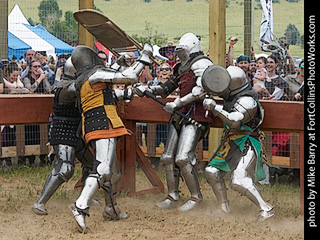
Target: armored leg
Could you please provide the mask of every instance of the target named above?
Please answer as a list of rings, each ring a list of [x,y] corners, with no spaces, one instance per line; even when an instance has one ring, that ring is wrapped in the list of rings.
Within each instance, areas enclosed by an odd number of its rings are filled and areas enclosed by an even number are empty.
[[[127,219],[129,216],[129,214],[125,212],[121,212],[117,204],[116,196],[117,192],[117,184],[120,180],[121,176],[119,169],[117,160],[116,159],[113,163],[112,168],[112,176],[110,180],[110,181],[104,183],[102,187],[104,191],[105,199],[106,206],[103,215],[104,219],[109,221]]]
[[[177,201],[179,198],[179,169],[175,166],[174,159],[174,158],[176,151],[178,139],[178,135],[176,130],[174,126],[170,124],[170,129],[168,135],[166,143],[165,150],[161,157],[160,161],[165,164],[166,174],[166,178],[168,191],[168,195],[166,199],[162,202],[157,203],[156,206],[160,207],[161,208],[172,208],[176,206],[177,205]]]
[[[212,188],[216,197],[221,205],[221,208],[223,212],[227,213],[231,212],[231,209],[229,205],[229,202],[227,198],[227,193],[224,178],[225,173],[220,171],[216,168],[209,166],[207,166],[205,170],[205,176],[207,181]]]
[[[93,169],[87,178],[84,186],[79,197],[75,203],[75,207],[72,208],[72,212],[79,227],[84,231],[86,230],[85,216],[89,215],[89,209],[90,203],[94,195],[97,191],[103,184],[111,179],[112,173],[112,165],[116,158],[116,138],[111,138],[109,139],[101,139],[93,141],[92,145],[95,153],[95,159],[93,163]]]
[[[262,197],[260,192],[253,182],[252,178],[250,175],[251,171],[254,170],[256,163],[256,154],[254,150],[250,145],[248,150],[245,156],[242,157],[232,175],[230,187],[234,190],[239,192],[247,197],[256,205],[261,209],[260,214],[259,220],[262,221],[266,219],[275,216],[271,211],[274,207],[264,201]]]
[[[201,202],[203,198],[201,193],[196,169],[195,170],[196,157],[194,151],[201,134],[201,130],[194,125],[190,124],[182,127],[177,150],[176,159],[176,163],[179,167],[181,171],[192,197],[183,205],[180,208],[181,211],[185,211],[190,210],[196,206]]]
[[[75,155],[79,162],[80,161],[82,165],[82,172],[81,183],[79,183],[79,187],[83,187],[86,179],[91,171],[93,167],[94,156],[85,143],[81,144],[76,148],[76,153]],[[82,186],[80,185],[82,182]]]
[[[57,159],[57,160],[51,173],[47,179],[40,196],[32,208],[33,212],[39,215],[48,215],[47,211],[45,208],[46,203],[51,197],[61,184],[68,181],[72,176],[74,172],[75,148],[71,146],[65,145],[59,144],[61,145],[55,145],[54,147]]]

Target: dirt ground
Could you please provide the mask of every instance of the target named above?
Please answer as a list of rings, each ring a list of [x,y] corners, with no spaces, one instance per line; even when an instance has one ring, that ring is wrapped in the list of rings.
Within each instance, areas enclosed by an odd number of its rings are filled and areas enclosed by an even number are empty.
[[[303,217],[299,213],[300,206],[299,193],[299,188],[276,186],[259,186],[264,196],[274,207],[276,216],[264,222],[257,222],[258,208],[247,199],[229,189],[228,191],[232,212],[228,214],[221,213],[211,189],[204,179],[200,177],[200,183],[204,199],[202,205],[198,208],[189,212],[182,213],[178,209],[164,210],[156,208],[155,203],[163,200],[166,195],[166,188],[164,193],[139,195],[130,198],[123,193],[118,197],[118,203],[121,209],[129,213],[131,218],[125,220],[112,222],[104,221],[102,217],[103,204],[90,208],[90,216],[86,220],[90,230],[86,235],[78,232],[69,206],[80,194],[72,188],[77,179],[73,178],[59,189],[46,205],[49,215],[45,216],[38,216],[31,211],[31,207],[40,194],[45,178],[37,172],[32,173],[32,178],[22,176],[8,175],[2,176],[0,171],[0,239],[7,240],[15,239],[19,240],[58,239],[142,239],[176,239],[180,240],[205,239],[231,239],[244,240],[253,239],[266,240],[292,239],[296,240],[304,239]],[[184,182],[181,182],[181,197],[178,204],[181,205],[187,200],[189,195]],[[137,174],[137,187],[145,187],[144,174]],[[96,197],[101,200],[103,195],[99,192]]]

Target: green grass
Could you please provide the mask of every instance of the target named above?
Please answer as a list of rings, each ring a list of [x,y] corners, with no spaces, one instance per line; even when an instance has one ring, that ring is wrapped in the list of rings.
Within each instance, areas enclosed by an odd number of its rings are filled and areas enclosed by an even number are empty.
[[[27,206],[31,206],[41,194],[42,188],[46,180],[52,169],[51,165],[43,168],[30,168],[26,167],[16,168],[11,168],[5,172],[0,170],[0,212],[5,213],[17,213]],[[280,182],[272,186],[258,185],[259,188],[265,200],[274,206],[277,216],[281,218],[300,218],[300,187],[296,185],[284,182]],[[63,184],[55,193],[50,201],[57,206],[61,205],[66,206],[74,201],[79,195],[79,191],[75,191],[73,187],[81,175],[81,168],[77,165],[73,176],[68,182]],[[226,180],[228,197],[233,208],[237,212],[245,215],[249,208],[256,208],[250,200],[229,188],[230,180],[227,175]],[[206,181],[203,175],[199,173],[199,181],[206,205],[218,206],[217,200],[213,193],[212,189]],[[149,194],[142,194],[136,197],[142,200],[147,200],[150,202],[155,202],[165,197],[167,193],[166,184],[166,176],[164,170],[157,170],[157,174],[165,186],[165,191],[159,195]],[[137,190],[151,187],[150,183],[142,170],[136,170],[136,184]],[[189,192],[184,181],[181,180],[179,189],[181,198],[185,202],[189,197]],[[98,199],[104,199],[103,191],[98,191],[94,198]],[[127,198],[127,192],[118,192],[118,198]]]
[[[94,0],[95,6],[101,10],[130,35],[137,34],[142,37],[146,26],[146,22],[150,23],[154,32],[163,33],[168,39],[176,41],[186,32],[192,32],[202,37],[202,47],[205,53],[209,48],[209,9],[209,4],[207,0],[194,0],[190,3],[185,0],[177,0],[171,1],[153,0],[149,3],[146,3],[142,0],[112,0],[108,1],[102,0]],[[294,24],[298,29],[301,35],[303,35],[304,17],[304,0],[294,3],[283,0],[278,3],[273,3],[274,17],[274,33],[276,37],[283,36],[289,23]],[[226,14],[226,32],[227,46],[231,36],[239,36],[239,41],[235,48],[235,55],[243,54],[243,0],[230,0]],[[22,0],[9,1],[9,13],[14,5],[18,4],[27,18],[31,17],[34,22],[39,22],[37,6],[38,7],[41,0],[32,0],[28,1]],[[259,2],[254,1],[254,47],[258,49],[261,16],[262,10],[258,8]],[[72,0],[66,1],[62,0],[58,0],[59,7],[64,12],[68,10],[75,11],[78,7],[78,0]],[[303,57],[303,50],[298,46],[291,46],[290,48],[292,55]],[[257,50],[256,52],[261,54],[261,51]]]

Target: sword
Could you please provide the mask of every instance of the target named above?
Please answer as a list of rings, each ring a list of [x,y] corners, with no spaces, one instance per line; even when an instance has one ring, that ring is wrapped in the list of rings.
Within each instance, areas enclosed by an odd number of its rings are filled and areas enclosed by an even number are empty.
[[[178,110],[174,110],[174,113],[185,119],[192,124],[196,126],[202,130],[205,130],[205,126],[204,126],[190,117],[189,117]],[[144,92],[145,96],[146,96],[153,99],[155,101],[159,103],[164,106],[167,104],[163,101],[159,99],[154,95],[151,92],[147,91],[146,91]]]

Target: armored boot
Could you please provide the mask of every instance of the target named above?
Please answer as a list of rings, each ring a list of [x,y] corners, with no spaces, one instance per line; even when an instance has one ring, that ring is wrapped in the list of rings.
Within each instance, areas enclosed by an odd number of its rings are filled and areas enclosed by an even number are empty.
[[[75,206],[71,205],[70,207],[72,211],[74,218],[76,221],[78,228],[79,232],[86,232],[87,229],[85,221],[85,217],[90,215],[89,214],[89,207],[92,199],[99,187],[99,177],[100,176],[92,174],[94,175],[89,175],[85,182],[84,188],[83,188],[79,197],[75,202]]]
[[[46,202],[47,202],[59,187],[64,181],[58,176],[60,175],[54,175],[51,173],[48,178],[43,188],[42,192],[40,196],[36,202],[32,207],[32,211],[36,214],[41,215],[47,215],[48,213],[45,207]]]
[[[82,211],[81,211],[72,205],[70,205],[70,207],[72,211],[72,213],[76,221],[78,230],[82,233],[86,233],[87,231],[87,229],[85,221],[85,217],[87,214]]]
[[[252,202],[260,208],[260,212],[258,217],[258,221],[263,221],[274,216],[274,213],[272,212],[273,206],[268,203],[264,201],[259,190],[258,190],[254,184],[246,188],[243,187],[243,186],[232,183],[231,183],[230,187],[235,190],[249,198]]]
[[[196,170],[195,167],[189,163],[185,165],[185,166],[181,168],[182,174],[186,182],[188,188],[191,194],[191,196],[189,200],[178,209],[181,211],[188,211],[195,208],[197,206],[202,202],[203,198],[201,193]]]
[[[231,212],[231,208],[230,208],[228,199],[227,198],[227,191],[225,183],[223,178],[223,174],[217,169],[213,167],[209,166],[205,168],[205,176],[207,181],[212,188],[217,199],[221,205],[221,210],[226,213],[227,213]]]
[[[179,169],[174,167],[174,164],[170,163],[165,165],[166,171],[166,177],[168,190],[168,194],[167,198],[163,201],[158,203],[156,203],[156,206],[160,208],[167,209],[175,208],[177,205],[177,204],[179,197],[179,189],[178,191],[179,183]]]
[[[116,192],[117,184],[111,184],[111,182],[109,181],[105,183],[104,183],[102,187],[103,191],[104,189],[105,201],[106,205],[105,209],[103,213],[103,216],[106,221],[121,220],[129,218],[130,215],[126,212],[121,212],[116,202]]]
[[[55,192],[63,183],[68,181],[72,176],[74,172],[74,148],[70,146],[66,145],[59,144],[54,146],[55,152],[56,152],[57,160],[43,188],[42,192],[40,196],[32,208],[33,212],[39,215],[48,215],[46,208],[45,210],[45,205],[47,202]]]

